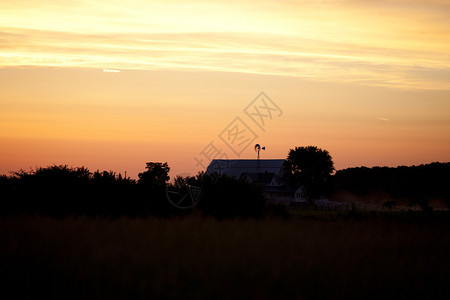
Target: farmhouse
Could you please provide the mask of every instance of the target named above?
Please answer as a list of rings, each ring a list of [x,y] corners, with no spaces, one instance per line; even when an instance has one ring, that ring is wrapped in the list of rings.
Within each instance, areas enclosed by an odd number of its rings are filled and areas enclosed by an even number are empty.
[[[303,192],[303,187],[297,188],[290,187],[287,183],[284,173],[283,164],[284,166],[284,159],[237,159],[233,160],[219,159],[213,159],[205,172],[211,174],[216,173],[240,179],[244,179],[262,186],[268,198],[269,202],[276,203],[282,203],[288,205],[300,205],[307,202]]]

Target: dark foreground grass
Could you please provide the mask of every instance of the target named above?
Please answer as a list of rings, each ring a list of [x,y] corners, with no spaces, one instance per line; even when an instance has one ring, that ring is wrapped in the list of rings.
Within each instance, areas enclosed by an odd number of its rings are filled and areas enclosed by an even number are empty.
[[[340,215],[328,217],[254,220],[231,220],[219,221],[194,217],[171,219],[150,218],[146,219],[112,219],[82,217],[61,219],[27,216],[0,219],[0,277],[3,295],[12,292],[15,298],[35,298],[42,295],[46,298],[153,299],[158,298],[193,299],[268,299],[376,298],[419,299],[450,299],[450,254],[449,214],[441,214],[418,219],[392,216],[388,218],[376,216],[357,218]]]

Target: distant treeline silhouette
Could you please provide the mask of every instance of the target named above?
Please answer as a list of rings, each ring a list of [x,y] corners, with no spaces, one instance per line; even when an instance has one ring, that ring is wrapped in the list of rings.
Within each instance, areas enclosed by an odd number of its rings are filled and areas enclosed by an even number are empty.
[[[444,163],[434,162],[434,163],[416,166],[382,167],[374,167],[370,168],[364,167],[350,168],[337,171],[332,179],[335,193],[341,191],[347,191],[359,196],[365,196],[381,192],[386,193],[394,198],[405,198],[409,199],[411,205],[419,205],[425,210],[430,209],[429,204],[429,199],[434,198],[443,199],[450,208],[450,190],[449,186],[450,180],[450,163]]]
[[[111,171],[98,171],[91,173],[86,167],[79,167],[73,168],[66,165],[55,165],[35,170],[15,172],[12,176],[2,176],[0,180],[0,191],[2,196],[1,207],[1,214],[11,214],[22,213],[37,214],[61,217],[72,214],[77,215],[83,214],[92,215],[119,216],[123,214],[136,216],[148,210],[153,199],[148,199],[154,195],[143,198],[136,196],[145,194],[143,187],[139,186],[136,181]]]
[[[66,165],[57,165],[39,168],[35,170],[14,172],[11,176],[0,175],[0,215],[29,214],[35,214],[58,217],[64,217],[70,215],[80,215],[118,217],[122,216],[137,217],[145,217],[151,215],[167,216],[184,213],[170,204],[166,197],[166,187],[177,190],[183,190],[188,183],[202,188],[202,196],[198,208],[205,215],[210,215],[219,218],[259,216],[262,212],[265,200],[262,190],[256,185],[243,180],[222,176],[211,176],[201,172],[196,177],[176,178],[175,184],[168,184],[170,167],[165,163],[148,162],[144,172],[139,174],[139,179],[135,180],[110,171],[100,171],[90,172],[86,167],[70,167]]]
[[[192,177],[176,177],[173,184],[168,184],[170,167],[165,163],[148,162],[145,171],[139,174],[139,179],[135,180],[110,171],[90,171],[84,167],[69,167],[65,165],[57,165],[39,168],[35,170],[14,172],[10,176],[0,175],[0,215],[33,214],[60,217],[71,215],[106,216],[113,217],[127,216],[132,217],[145,217],[151,215],[167,216],[186,213],[171,205],[166,196],[166,188],[186,193],[188,184],[202,189],[201,199],[196,208],[204,215],[219,218],[248,217],[257,217],[263,215],[266,200],[262,187],[256,184],[230,177],[206,174],[202,172]],[[448,186],[450,179],[450,163],[432,163],[430,164],[410,167],[402,166],[396,168],[384,167],[366,167],[350,168],[338,171],[327,181],[331,187],[331,197],[341,192],[346,192],[359,196],[373,195],[381,192],[395,199],[408,199],[410,205],[419,205],[425,210],[430,209],[429,199],[442,199],[450,208],[450,190]]]

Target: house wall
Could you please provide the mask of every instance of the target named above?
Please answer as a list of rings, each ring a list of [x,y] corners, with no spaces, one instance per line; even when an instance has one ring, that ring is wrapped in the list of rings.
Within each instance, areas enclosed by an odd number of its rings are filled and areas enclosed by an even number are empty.
[[[279,203],[285,203],[287,204],[294,201],[295,200],[294,196],[292,192],[269,192],[267,193],[270,202]]]

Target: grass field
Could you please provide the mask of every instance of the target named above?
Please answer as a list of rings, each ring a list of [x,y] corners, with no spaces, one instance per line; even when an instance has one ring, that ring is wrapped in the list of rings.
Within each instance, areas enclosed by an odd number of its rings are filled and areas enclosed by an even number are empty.
[[[0,219],[0,274],[3,293],[13,292],[14,298],[35,298],[41,294],[46,299],[88,298],[111,299],[152,299],[156,298],[211,299],[300,299],[345,298],[450,299],[450,216],[447,211],[427,214],[374,214],[356,215],[331,212],[300,212],[288,219],[274,218],[220,221],[193,216],[181,218],[113,219],[84,217],[59,219],[31,216],[8,217]]]

